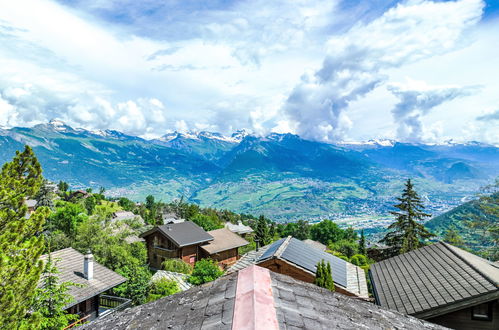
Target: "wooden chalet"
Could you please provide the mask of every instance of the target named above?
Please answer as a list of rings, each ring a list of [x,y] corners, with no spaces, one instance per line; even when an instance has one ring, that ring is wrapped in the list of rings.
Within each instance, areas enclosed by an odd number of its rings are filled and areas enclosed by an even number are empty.
[[[371,266],[369,272],[375,298],[377,304],[425,320],[454,329],[499,329],[499,265],[488,261],[468,252],[443,242],[439,242],[407,253],[378,262]]]
[[[150,266],[157,269],[161,269],[161,265],[167,258],[178,258],[189,264],[194,265],[196,261],[202,257],[202,252],[199,250],[201,245],[213,240],[214,238],[192,221],[184,221],[186,222],[167,224],[155,227],[139,236],[145,239],[148,252],[148,261]]]
[[[239,258],[238,248],[249,244],[246,240],[226,228],[213,230],[208,232],[214,239],[206,244],[201,246],[202,254],[202,258],[210,258],[217,261],[222,269],[225,269],[235,263]]]
[[[194,265],[196,261],[205,258],[210,258],[217,261],[222,269],[234,263],[239,259],[238,248],[248,244],[247,241],[225,228],[215,230],[207,232],[193,222],[189,221],[183,221],[185,222],[171,223],[156,227],[140,235],[145,239],[148,252],[148,259],[150,266],[157,269],[161,269],[161,265],[167,258],[178,258],[189,264]]]
[[[58,276],[60,282],[71,282],[79,285],[69,287],[68,294],[72,296],[74,300],[64,308],[70,313],[79,315],[81,319],[75,323],[87,322],[108,314],[120,309],[124,308],[130,304],[130,300],[122,298],[109,296],[103,294],[111,289],[125,282],[126,278],[94,261],[91,254],[84,255],[72,248],[65,248],[51,253],[51,258],[59,272]],[[42,260],[46,261],[49,254],[40,256]]]
[[[270,245],[265,247],[265,252],[259,256],[255,262],[258,266],[263,267],[278,273],[288,275],[298,280],[313,283],[315,279],[316,265],[322,260],[330,263],[333,279],[337,292],[366,299],[368,298],[368,291],[366,278],[364,270],[342,259],[332,255],[304,242],[290,236],[279,240]]]

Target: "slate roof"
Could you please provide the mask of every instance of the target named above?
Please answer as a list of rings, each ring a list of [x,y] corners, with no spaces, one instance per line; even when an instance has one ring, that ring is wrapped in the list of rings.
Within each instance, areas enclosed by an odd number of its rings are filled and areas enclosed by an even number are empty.
[[[126,278],[94,261],[93,262],[93,279],[87,280],[83,275],[83,269],[84,255],[72,248],[68,248],[56,251],[51,253],[51,257],[57,268],[60,273],[58,274],[60,282],[71,282],[81,284],[83,287],[70,287],[68,293],[74,298],[73,302],[64,308],[68,308],[80,302],[88,299],[112,288],[126,281]],[[48,254],[40,256],[42,260],[47,260]]]
[[[260,248],[259,249],[258,251],[254,250],[248,252],[241,257],[236,263],[232,265],[226,270],[226,274],[230,274],[234,272],[236,272],[243,269],[255,264],[260,257],[270,246],[270,244]]]
[[[154,282],[164,278],[177,282],[178,285],[181,291],[189,290],[192,286],[187,280],[188,275],[180,273],[173,272],[169,271],[159,270],[151,277],[151,282]]]
[[[321,243],[310,239],[305,239],[307,240],[303,240],[303,242],[322,251],[326,251],[327,250],[327,246]]]
[[[149,235],[154,232],[158,231],[175,243],[179,247],[191,245],[204,243],[213,240],[213,237],[209,234],[203,229],[193,222],[189,221],[178,223],[167,224],[160,226],[155,227],[147,232],[141,234],[140,237],[144,237]]]
[[[272,272],[256,266],[252,266],[242,271],[225,276],[214,281],[156,301],[112,314],[106,318],[83,325],[83,329],[185,329],[191,330],[202,329],[237,329],[236,323],[245,319],[256,324],[256,327],[248,325],[244,329],[257,329],[259,325],[266,324],[273,320],[276,327],[265,327],[265,330],[278,329],[438,329],[446,329],[440,326],[424,321],[362,301],[323,289],[311,284],[295,280],[290,277]],[[263,276],[267,277],[267,281],[256,280]],[[263,294],[266,299],[254,299]],[[241,310],[241,304],[250,307]]]
[[[209,254],[214,254],[231,249],[240,247],[249,244],[246,240],[242,238],[228,229],[224,228],[213,230],[208,232],[214,239],[207,244],[200,247]]]
[[[271,245],[264,254],[260,256],[256,263],[259,264],[267,260],[274,258],[283,260],[313,274],[316,272],[316,266],[322,259],[330,263],[332,273],[333,281],[348,291],[361,297],[368,297],[367,285],[364,271],[360,268],[344,260],[318,249],[295,238],[289,237],[278,240]]]
[[[253,229],[249,226],[244,225],[240,220],[237,225],[229,222],[228,221],[225,225],[226,228],[233,232],[242,235],[240,234],[245,234],[253,232]]]
[[[444,314],[463,308],[499,298],[499,267],[493,263],[460,249],[445,243],[439,242],[374,264],[370,268],[370,276],[372,281],[377,304],[408,314],[423,318],[427,318]]]

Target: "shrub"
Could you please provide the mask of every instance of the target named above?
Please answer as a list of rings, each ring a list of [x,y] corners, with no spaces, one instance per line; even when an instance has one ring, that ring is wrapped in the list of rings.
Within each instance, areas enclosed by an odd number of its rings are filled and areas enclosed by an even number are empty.
[[[189,264],[179,259],[166,259],[162,264],[162,268],[166,271],[177,272],[175,273],[191,274],[193,269],[193,267]]]
[[[351,263],[357,266],[363,266],[368,265],[368,261],[367,257],[361,254],[356,254],[351,257],[350,260]]]
[[[152,282],[150,287],[149,294],[147,298],[147,302],[154,301],[163,297],[171,295],[176,293],[180,291],[177,282],[165,278]]]
[[[220,269],[215,261],[208,259],[202,259],[195,264],[193,271],[191,275],[188,279],[188,282],[195,285],[198,285],[212,281],[219,277],[224,273]]]

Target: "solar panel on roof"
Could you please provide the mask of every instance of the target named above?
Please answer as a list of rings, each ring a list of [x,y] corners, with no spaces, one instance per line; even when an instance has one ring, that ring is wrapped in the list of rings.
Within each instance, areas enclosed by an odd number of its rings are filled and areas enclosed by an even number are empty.
[[[282,239],[281,239],[272,244],[258,260],[257,262],[270,258],[278,249],[285,240],[285,238],[284,238]]]
[[[332,276],[334,281],[335,282],[342,286],[347,287],[347,267],[345,261],[328,253],[322,251],[310,246],[302,241],[292,238],[283,252],[280,257],[312,272],[315,272],[317,263],[323,259],[331,265]]]

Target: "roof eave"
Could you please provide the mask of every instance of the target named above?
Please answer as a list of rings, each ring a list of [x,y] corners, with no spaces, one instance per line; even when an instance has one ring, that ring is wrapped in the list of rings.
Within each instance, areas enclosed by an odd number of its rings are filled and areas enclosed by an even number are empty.
[[[64,307],[64,309],[67,309],[73,306],[89,299],[98,295],[126,282],[127,280],[126,278],[122,278],[124,279],[122,280],[116,284],[114,284],[102,290],[100,290],[93,294],[80,299],[73,302]]]
[[[453,312],[459,310],[487,302],[492,301],[499,299],[499,289],[493,292],[489,292],[475,297],[462,299],[462,300],[448,304],[449,305],[439,306],[433,309],[411,314],[409,314],[413,316],[422,319],[428,319]]]

